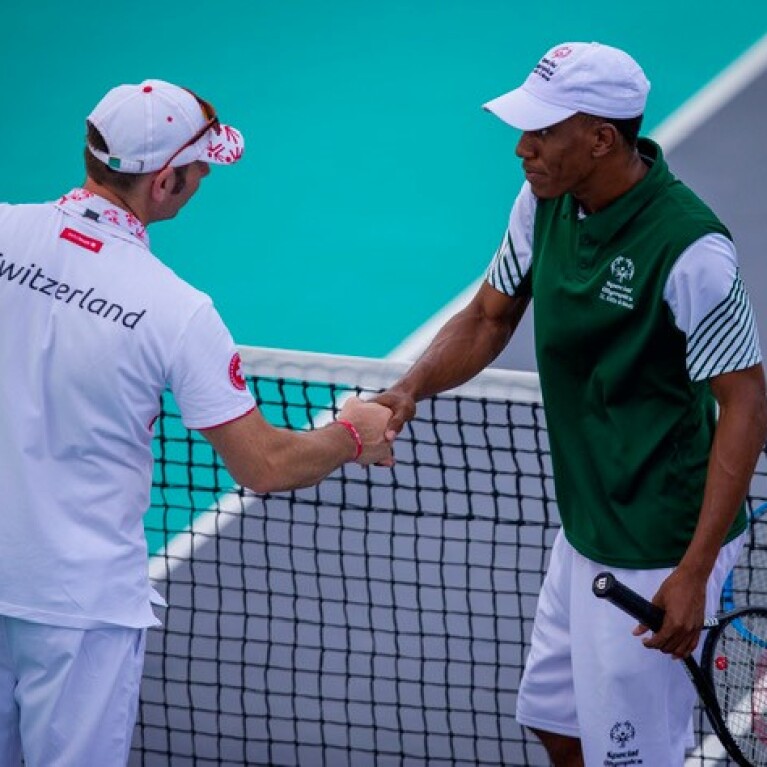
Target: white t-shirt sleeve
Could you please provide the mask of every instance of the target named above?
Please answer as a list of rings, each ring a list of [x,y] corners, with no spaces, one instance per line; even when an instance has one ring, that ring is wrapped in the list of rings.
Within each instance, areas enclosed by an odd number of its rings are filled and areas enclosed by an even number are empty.
[[[231,335],[211,302],[207,300],[193,315],[180,340],[172,360],[169,376],[169,385],[180,411],[184,425],[190,429],[202,429],[220,425],[244,415],[255,407],[255,401],[252,394],[245,384],[240,367],[240,358]]]
[[[522,187],[511,210],[508,227],[498,248],[486,272],[486,281],[497,290],[508,295],[514,295],[531,266],[532,256],[533,231],[537,199],[532,192],[529,183],[525,182]]]
[[[687,337],[687,366],[691,381],[700,381],[725,373],[745,369],[759,363],[761,359],[759,340],[751,302],[739,274],[735,247],[729,239],[720,234],[709,234],[697,240],[680,255],[670,273],[664,291],[664,297],[672,312],[677,326]]]

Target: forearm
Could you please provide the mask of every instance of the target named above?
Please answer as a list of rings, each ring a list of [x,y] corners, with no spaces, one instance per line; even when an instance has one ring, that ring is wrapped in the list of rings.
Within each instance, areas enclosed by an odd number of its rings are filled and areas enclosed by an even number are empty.
[[[356,453],[355,443],[347,431],[338,424],[330,424],[317,430],[302,432],[273,428],[263,449],[254,445],[249,452],[253,458],[243,462],[242,466],[226,466],[239,483],[259,493],[291,490],[316,484],[345,463],[355,459]]]
[[[345,402],[336,422],[307,432],[278,428],[268,424],[257,409],[236,420],[202,432],[222,458],[229,472],[238,483],[257,492],[268,492],[293,489],[316,484],[343,464],[355,460],[366,465],[373,463],[390,466],[393,461],[390,443],[385,438],[384,431],[391,412],[384,407],[351,397]],[[347,427],[341,426],[340,420],[347,421]]]
[[[713,567],[722,544],[748,492],[755,465],[764,444],[766,416],[762,405],[761,411],[752,412],[738,408],[725,408],[721,412],[709,460],[707,478],[702,506],[694,536],[679,566],[706,579]]]
[[[645,645],[681,657],[689,655],[697,645],[705,610],[707,584],[724,541],[747,494],[754,468],[767,436],[767,404],[765,397],[764,377],[760,366],[722,375],[710,379],[711,388],[721,408],[710,454],[703,499],[694,535],[682,559],[654,596],[653,601],[665,610],[666,614],[661,631],[644,640]],[[646,629],[640,627],[634,633],[643,633]]]
[[[737,395],[720,402],[720,413],[710,456],[703,501],[695,534],[680,564],[682,568],[706,578],[713,567],[722,544],[748,492],[755,465],[764,446],[767,429],[767,407],[761,382],[761,367],[752,374],[742,376],[747,382],[750,376],[753,385],[739,390]]]

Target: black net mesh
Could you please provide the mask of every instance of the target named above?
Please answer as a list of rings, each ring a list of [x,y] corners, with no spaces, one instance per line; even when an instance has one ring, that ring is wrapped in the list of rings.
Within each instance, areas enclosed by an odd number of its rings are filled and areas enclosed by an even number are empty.
[[[170,606],[160,612],[165,628],[149,632],[146,666],[131,765],[413,766],[547,765],[542,749],[514,721],[515,701],[538,593],[558,523],[545,421],[541,405],[448,395],[426,401],[397,441],[395,469],[349,465],[311,489],[259,496],[236,489],[206,441],[184,430],[170,400],[157,426],[157,455],[153,505],[145,527],[154,556],[151,573]],[[302,430],[325,422],[354,388],[292,379],[249,378],[264,416],[276,424]],[[750,503],[759,505],[766,497],[764,466],[760,466]],[[717,764],[716,759],[699,755],[694,764]]]

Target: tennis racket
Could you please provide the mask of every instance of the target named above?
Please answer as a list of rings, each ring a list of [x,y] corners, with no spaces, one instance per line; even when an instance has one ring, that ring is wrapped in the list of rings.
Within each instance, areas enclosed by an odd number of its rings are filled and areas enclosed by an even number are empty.
[[[699,664],[691,655],[683,660],[685,667],[697,691],[713,730],[734,762],[742,767],[767,767],[767,609],[759,607],[743,607],[706,619],[704,627],[707,631]],[[655,632],[662,627],[664,611],[621,583],[611,573],[603,572],[596,577],[593,584],[594,594],[611,602]]]

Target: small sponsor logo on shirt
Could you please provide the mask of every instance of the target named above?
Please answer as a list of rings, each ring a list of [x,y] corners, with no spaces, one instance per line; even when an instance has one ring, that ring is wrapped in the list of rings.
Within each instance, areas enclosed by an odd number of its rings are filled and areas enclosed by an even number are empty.
[[[232,358],[229,365],[229,375],[232,385],[239,390],[244,390],[246,387],[245,379],[242,373],[242,367],[240,353],[235,353]]]
[[[599,298],[607,302],[628,309],[634,309],[633,289],[629,284],[635,275],[635,267],[633,261],[627,257],[619,254],[610,265],[611,278],[607,279],[601,289]]]
[[[66,227],[61,232],[59,237],[95,253],[99,252],[103,246],[103,242],[91,237],[71,228]]]

